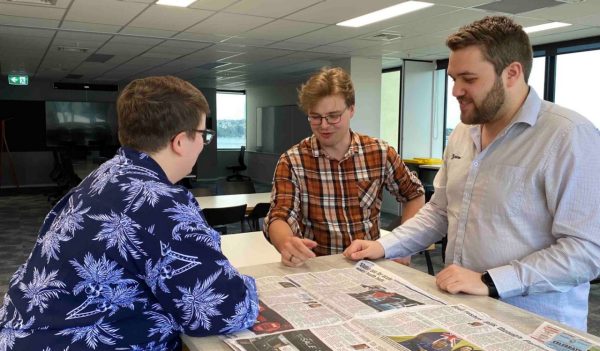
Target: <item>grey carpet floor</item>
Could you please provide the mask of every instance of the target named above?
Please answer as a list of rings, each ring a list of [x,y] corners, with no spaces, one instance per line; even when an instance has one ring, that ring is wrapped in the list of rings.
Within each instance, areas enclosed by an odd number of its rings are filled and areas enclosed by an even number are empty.
[[[27,258],[36,240],[38,230],[51,206],[44,195],[21,195],[19,196],[0,196],[0,303],[6,291],[10,278],[14,272]],[[588,331],[592,334],[600,336],[600,284],[592,285],[589,304]],[[439,272],[443,265],[441,258],[441,247],[437,247],[431,254],[435,272]],[[426,273],[427,271],[424,255],[414,255],[411,266]],[[394,216],[383,214],[382,219],[382,226],[386,226],[393,220]],[[236,233],[240,230],[239,225],[228,228],[228,233]],[[271,189],[265,188],[257,188],[257,191],[267,191]]]

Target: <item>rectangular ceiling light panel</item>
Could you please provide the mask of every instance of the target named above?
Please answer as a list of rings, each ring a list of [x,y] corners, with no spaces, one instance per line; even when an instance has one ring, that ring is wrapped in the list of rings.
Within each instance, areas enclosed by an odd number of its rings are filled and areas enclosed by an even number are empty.
[[[419,1],[408,1],[395,5],[376,11],[351,19],[336,24],[339,26],[354,27],[360,27],[385,20],[419,10],[432,6],[434,5],[431,3]]]

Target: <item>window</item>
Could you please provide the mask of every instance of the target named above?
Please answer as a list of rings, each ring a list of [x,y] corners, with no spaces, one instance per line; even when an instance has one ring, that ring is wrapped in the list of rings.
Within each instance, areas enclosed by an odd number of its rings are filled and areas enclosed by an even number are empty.
[[[242,146],[246,146],[246,96],[244,92],[217,91],[216,97],[217,103],[217,149],[238,149]]]
[[[532,68],[528,82],[529,85],[534,88],[540,98],[544,98],[545,71],[546,57],[535,57],[533,60]]]
[[[400,93],[401,81],[400,83],[401,73],[400,69],[395,71],[385,72],[382,74],[381,89],[381,110],[380,133],[381,139],[386,141],[391,146],[398,150],[398,141],[400,113]]]
[[[600,109],[600,102],[597,91],[597,82],[600,81],[600,67],[597,62],[600,62],[600,50],[588,51],[557,55],[555,95],[555,102],[560,105],[564,106],[577,112],[590,119],[596,127],[600,127],[600,115],[597,114]]]

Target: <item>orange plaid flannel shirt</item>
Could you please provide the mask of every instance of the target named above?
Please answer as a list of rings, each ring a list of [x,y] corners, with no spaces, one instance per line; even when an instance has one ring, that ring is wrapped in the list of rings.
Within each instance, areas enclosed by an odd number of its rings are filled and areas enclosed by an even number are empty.
[[[268,225],[278,219],[288,222],[295,235],[316,241],[319,245],[313,249],[317,255],[325,255],[341,253],[355,239],[375,240],[379,238],[380,209],[383,199],[383,188],[388,189],[401,203],[425,194],[424,190],[418,178],[405,165],[396,151],[382,140],[352,132],[350,148],[341,161],[329,159],[320,148],[315,136],[304,139],[281,156],[276,167],[271,198],[271,208],[265,220],[264,232],[268,239]]]

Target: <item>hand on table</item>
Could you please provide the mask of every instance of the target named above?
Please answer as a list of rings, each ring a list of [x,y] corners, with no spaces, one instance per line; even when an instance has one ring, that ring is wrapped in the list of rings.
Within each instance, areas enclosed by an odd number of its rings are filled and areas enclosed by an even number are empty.
[[[278,249],[281,255],[281,261],[284,265],[292,267],[297,267],[303,264],[307,260],[316,256],[312,250],[317,244],[316,242],[309,239],[305,239],[294,236],[290,236],[279,245]]]
[[[371,259],[377,259],[385,256],[385,252],[383,246],[379,242],[375,241],[359,240],[355,240],[344,250],[343,255],[347,258],[352,260]]]
[[[488,288],[481,280],[482,273],[476,272],[454,264],[452,264],[445,268],[436,275],[436,283],[439,288],[452,294],[463,293],[474,295],[482,295],[487,296],[489,293]]]

